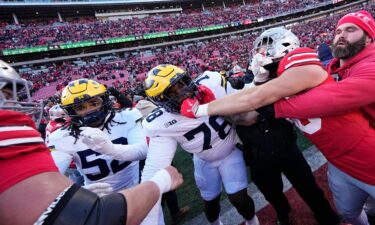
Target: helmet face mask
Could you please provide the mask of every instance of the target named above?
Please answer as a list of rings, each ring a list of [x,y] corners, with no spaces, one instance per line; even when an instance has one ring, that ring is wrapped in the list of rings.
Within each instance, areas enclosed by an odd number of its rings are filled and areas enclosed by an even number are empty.
[[[171,65],[159,65],[151,70],[148,74],[144,86],[146,94],[151,101],[155,104],[166,109],[168,112],[175,113],[180,113],[180,106],[183,100],[190,97],[197,96],[198,92],[197,86],[190,76],[183,70],[175,66]]]
[[[282,27],[275,27],[277,28],[272,28],[265,31],[254,41],[252,53],[254,55],[260,52],[264,53],[268,57],[275,59],[280,59],[284,56],[289,52],[301,46],[298,38],[290,31]]]
[[[67,113],[63,110],[59,104],[56,104],[50,108],[48,114],[49,112],[49,118],[50,120],[61,121],[67,121],[65,120],[69,118],[68,117]]]
[[[95,81],[91,80],[83,79],[79,79],[71,82],[64,88],[61,99],[62,103],[62,107],[69,116],[73,125],[80,126],[88,126],[95,127],[99,126],[103,124],[106,118],[112,111],[113,107],[113,103],[108,92],[104,86]],[[82,106],[95,99],[100,99],[101,105],[97,109],[91,110],[85,114],[77,113]]]
[[[10,66],[6,63],[0,60],[0,110],[8,110],[21,112],[31,117],[35,122],[37,127],[38,126],[42,118],[43,109],[42,102],[37,103],[32,101],[30,90],[32,83],[25,80],[21,78],[19,74]]]

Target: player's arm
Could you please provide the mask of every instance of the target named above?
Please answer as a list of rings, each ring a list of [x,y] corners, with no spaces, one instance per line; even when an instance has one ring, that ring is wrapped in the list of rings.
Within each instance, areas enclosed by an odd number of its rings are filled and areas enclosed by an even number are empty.
[[[375,87],[375,77],[374,75],[375,71],[368,67],[360,69],[347,78],[341,81],[325,84],[315,88],[301,95],[286,100],[282,100],[275,104],[275,113],[276,117],[301,118],[309,118],[331,116],[340,114],[369,105],[375,102],[375,97],[374,93]]]
[[[147,152],[147,146],[146,139],[140,120],[128,131],[128,135],[127,137],[128,141],[128,145],[118,144],[113,144],[108,135],[101,130],[97,128],[85,127],[80,129],[83,131],[79,134],[83,136],[82,142],[89,146],[93,150],[102,154],[108,155],[118,160],[134,161],[138,160],[142,160],[146,158]]]
[[[126,189],[120,192],[125,197],[127,204],[127,225],[138,225],[143,220],[153,207],[158,201],[161,195],[166,192],[175,189],[182,184],[182,177],[174,167],[169,166],[164,170],[158,172],[150,181],[146,181],[132,188]],[[153,224],[158,224],[158,221],[154,221]]]
[[[294,95],[304,90],[312,88],[322,83],[327,78],[327,73],[319,65],[306,65],[299,67],[294,67],[287,70],[279,77],[257,87],[246,89],[236,93],[228,95],[224,97],[211,102],[209,104],[201,105],[197,110],[196,116],[219,115],[229,115],[252,111],[263,106],[276,102],[282,98]]]
[[[142,183],[143,183],[151,179],[157,171],[170,165],[173,159],[177,146],[177,142],[171,138],[167,137],[151,137],[149,144],[149,149],[142,174]],[[157,225],[160,218],[158,218],[162,215],[161,202],[161,195],[158,201],[144,220],[143,219],[142,225]]]

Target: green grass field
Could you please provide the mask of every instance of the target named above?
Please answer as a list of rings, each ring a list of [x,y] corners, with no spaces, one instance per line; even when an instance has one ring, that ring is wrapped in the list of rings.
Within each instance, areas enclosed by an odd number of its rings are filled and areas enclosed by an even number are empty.
[[[190,206],[190,210],[188,214],[180,223],[181,224],[193,218],[203,212],[203,203],[198,190],[195,184],[194,177],[194,171],[192,157],[191,155],[179,148],[176,153],[175,157],[173,161],[175,167],[183,174],[184,180],[184,184],[177,191],[179,203],[180,208],[186,205]],[[307,149],[311,144],[301,133],[300,131],[297,131],[297,143],[299,147],[303,150]],[[164,210],[165,221],[167,225],[171,223],[171,217],[166,206]],[[226,198],[226,194],[222,194],[222,198]]]

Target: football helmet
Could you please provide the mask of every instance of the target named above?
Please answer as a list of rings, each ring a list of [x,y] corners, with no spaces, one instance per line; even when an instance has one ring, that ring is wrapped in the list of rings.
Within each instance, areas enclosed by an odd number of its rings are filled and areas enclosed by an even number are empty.
[[[176,66],[167,64],[162,64],[155,67],[149,71],[146,78],[144,82],[144,89],[146,94],[151,101],[155,104],[164,108],[168,111],[174,113],[179,113],[182,101],[189,97],[198,96],[198,91],[197,86],[190,76],[182,69]]]
[[[104,121],[107,116],[112,111],[113,107],[113,101],[109,98],[110,95],[105,86],[93,80],[85,79],[79,79],[70,82],[63,90],[61,96],[61,106],[66,112],[69,116],[72,123],[78,126],[90,126],[90,124],[95,123],[99,121]],[[98,109],[85,115],[79,115],[75,112],[74,107],[78,105],[96,97],[100,97],[103,103],[101,107]]]
[[[264,51],[265,55],[273,59],[277,59],[281,58],[291,51],[295,49],[300,47],[300,42],[296,35],[295,35],[290,31],[283,27],[275,27],[277,28],[272,28],[264,31],[253,43],[253,49],[252,51],[253,55],[260,52],[260,50]]]
[[[53,106],[49,109],[48,114],[49,112],[49,119],[52,120],[62,119],[63,120],[67,119],[67,113],[63,110],[59,104],[57,104]]]
[[[38,126],[42,117],[43,111],[43,107],[42,102],[37,103],[32,101],[30,90],[32,86],[32,82],[30,82],[20,77],[17,71],[8,64],[1,60],[0,61],[0,110],[7,110],[18,111],[26,114],[32,117],[36,124]]]

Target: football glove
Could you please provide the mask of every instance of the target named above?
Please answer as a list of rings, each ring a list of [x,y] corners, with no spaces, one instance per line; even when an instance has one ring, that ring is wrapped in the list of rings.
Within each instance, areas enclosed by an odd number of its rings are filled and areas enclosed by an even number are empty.
[[[254,80],[255,82],[262,83],[268,81],[269,79],[270,72],[263,67],[273,62],[271,58],[265,56],[259,53],[258,54],[254,55],[252,60],[251,67],[252,71],[254,75]]]
[[[106,133],[104,133],[101,129],[97,128],[87,127],[80,127],[81,133],[79,134],[83,136],[82,142],[88,146],[91,149],[97,152],[102,154],[106,154],[110,155],[114,148],[112,141],[109,138]]]
[[[192,118],[196,118],[196,112],[200,104],[197,97],[193,97],[195,98],[187,98],[183,101],[181,105],[180,114],[186,117]]]
[[[144,145],[140,143],[126,144],[128,145],[120,144],[113,144],[109,137],[103,131],[98,128],[86,127],[80,127],[81,132],[80,135],[83,136],[82,141],[85,144],[91,149],[98,153],[109,156],[117,160],[124,160],[129,161],[142,160],[146,158],[147,152],[147,148],[146,141]],[[141,129],[140,124],[138,129]]]
[[[201,86],[198,86],[198,93],[199,91],[198,99],[200,100],[199,103],[204,104],[208,103],[216,99],[214,94],[213,93],[210,89],[203,85],[199,85]]]
[[[97,182],[99,183],[94,183],[83,186],[86,189],[97,194],[100,198],[101,197],[105,195],[110,194],[113,192],[113,189],[109,183]]]

